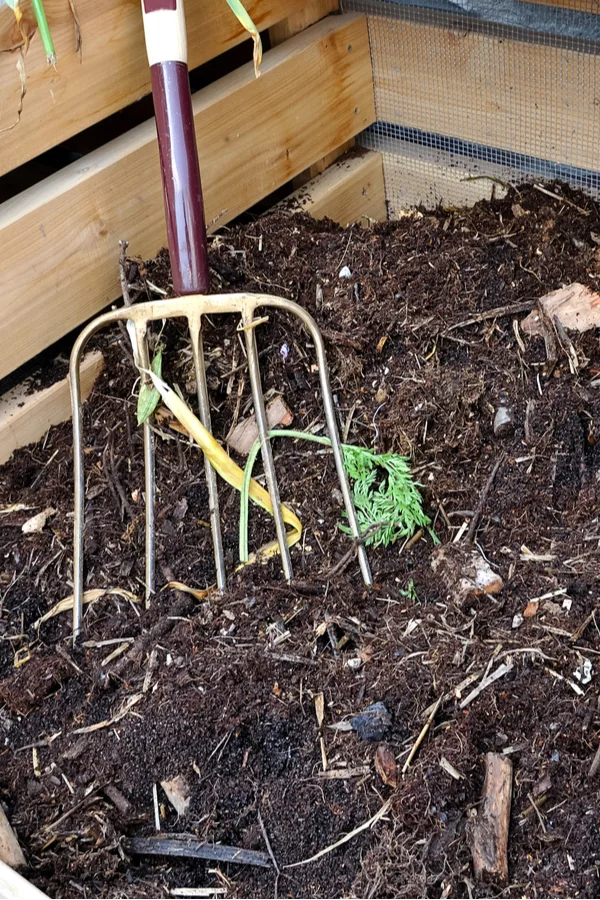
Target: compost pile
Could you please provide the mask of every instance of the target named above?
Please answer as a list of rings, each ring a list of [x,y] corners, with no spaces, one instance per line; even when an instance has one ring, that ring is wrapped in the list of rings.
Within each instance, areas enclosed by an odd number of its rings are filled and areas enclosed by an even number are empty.
[[[304,539],[292,552],[296,580],[286,586],[277,559],[236,572],[239,494],[222,486],[222,517],[230,580],[228,592],[198,599],[169,587],[143,605],[143,482],[141,433],[137,426],[135,378],[125,333],[115,329],[97,339],[107,365],[85,409],[87,517],[86,586],[102,595],[85,608],[83,641],[72,649],[69,611],[35,622],[71,593],[72,467],[70,423],[51,429],[40,444],[20,450],[0,471],[0,796],[27,856],[29,879],[52,896],[155,897],[186,886],[208,888],[228,897],[597,896],[600,855],[600,776],[592,766],[600,738],[598,617],[600,355],[597,330],[555,333],[556,361],[549,364],[544,338],[525,334],[518,325],[544,294],[576,281],[595,290],[600,282],[600,212],[592,200],[553,184],[553,197],[529,185],[467,211],[437,211],[367,228],[342,228],[285,211],[219,232],[210,245],[213,291],[260,291],[290,297],[310,309],[325,336],[341,427],[347,442],[408,455],[432,524],[411,540],[369,551],[376,587],[365,590],[349,538],[340,533],[340,498],[329,452],[302,441],[280,440],[273,444],[282,497],[303,519]],[[200,453],[160,407],[155,422],[157,453],[157,580],[201,588],[212,584],[213,566],[203,465]],[[313,352],[299,325],[278,313],[259,328],[263,383],[284,398],[298,430],[324,430]],[[481,805],[486,756],[492,751],[513,763],[507,883],[480,884],[473,876],[470,821]],[[245,361],[235,321],[207,320],[205,338],[216,435],[220,438],[251,412]],[[134,840],[153,835],[159,829],[266,855],[266,866],[137,854]],[[193,403],[193,367],[183,328],[172,323],[161,331],[164,378]],[[152,262],[130,261],[126,270],[135,300],[169,289],[168,259],[163,252]],[[494,595],[464,588],[474,554],[495,577]],[[272,521],[252,508],[250,538],[254,549],[273,536]],[[42,530],[23,535],[24,521],[51,508]],[[379,703],[368,727],[354,718]],[[55,377],[65,376],[65,361],[56,361]],[[381,812],[379,819],[331,848]]]

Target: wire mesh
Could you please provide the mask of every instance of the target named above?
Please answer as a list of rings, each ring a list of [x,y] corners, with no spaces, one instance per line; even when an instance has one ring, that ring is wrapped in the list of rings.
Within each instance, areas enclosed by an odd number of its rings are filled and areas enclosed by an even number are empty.
[[[462,205],[503,190],[503,185],[528,180],[562,180],[595,196],[600,196],[600,0],[555,0],[555,4],[513,0],[344,0],[344,9],[367,13],[375,87],[377,122],[359,137],[361,145],[382,151],[390,217],[414,205]]]

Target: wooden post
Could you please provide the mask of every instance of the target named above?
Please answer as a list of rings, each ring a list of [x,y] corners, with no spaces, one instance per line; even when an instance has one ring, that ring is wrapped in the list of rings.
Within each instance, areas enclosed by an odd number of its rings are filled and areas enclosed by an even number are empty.
[[[500,884],[508,884],[508,862],[507,853],[512,791],[512,762],[505,756],[489,752],[486,757],[486,771],[483,792],[483,802],[469,824],[468,835],[472,853],[474,872],[477,879],[496,882]]]

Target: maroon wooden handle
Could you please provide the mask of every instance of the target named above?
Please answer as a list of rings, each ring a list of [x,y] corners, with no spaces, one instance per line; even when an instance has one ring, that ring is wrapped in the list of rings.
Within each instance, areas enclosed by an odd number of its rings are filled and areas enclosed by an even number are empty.
[[[144,12],[149,13],[159,10],[177,10],[177,0],[143,0],[144,6]]]
[[[174,290],[181,295],[209,292],[209,278],[205,218],[187,64],[181,62],[170,61],[155,64],[151,68],[152,89],[157,128],[166,220]]]

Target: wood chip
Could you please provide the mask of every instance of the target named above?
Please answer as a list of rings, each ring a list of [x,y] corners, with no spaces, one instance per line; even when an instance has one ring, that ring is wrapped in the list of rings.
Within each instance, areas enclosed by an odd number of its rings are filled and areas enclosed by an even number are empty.
[[[466,777],[461,773],[443,756],[442,756],[439,762],[440,767],[456,780],[460,780]]]
[[[512,792],[512,779],[513,769],[512,762],[505,756],[489,752],[486,757],[486,771],[483,792],[483,802],[469,822],[468,835],[476,878],[481,881],[488,879],[501,884],[508,884],[508,838]]]
[[[374,759],[375,767],[382,781],[387,785],[394,788],[397,788],[398,778],[397,765],[394,753],[392,748],[387,742],[381,742],[377,748]]]
[[[184,776],[180,774],[170,780],[161,781],[160,783],[169,801],[179,816],[182,817],[186,815],[191,801],[191,792],[188,784]]]

